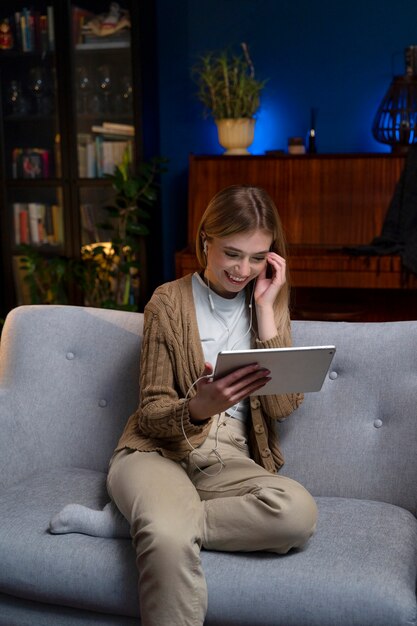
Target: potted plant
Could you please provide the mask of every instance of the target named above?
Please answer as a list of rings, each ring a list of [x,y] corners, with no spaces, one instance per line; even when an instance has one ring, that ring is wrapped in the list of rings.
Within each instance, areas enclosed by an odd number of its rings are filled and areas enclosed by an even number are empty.
[[[192,73],[198,88],[197,97],[203,104],[205,108],[205,114],[213,117],[218,128],[219,142],[226,150],[225,154],[248,154],[247,148],[253,143],[255,120],[255,115],[260,105],[260,94],[266,83],[255,78],[254,66],[246,43],[241,43],[242,50],[240,54],[234,54],[226,50],[215,52],[210,52],[200,57],[198,62],[192,67]]]
[[[148,209],[157,201],[157,176],[164,171],[165,158],[155,158],[148,162],[141,161],[134,172],[128,151],[126,151],[121,164],[116,167],[114,173],[106,176],[111,182],[115,193],[113,204],[104,207],[109,217],[106,221],[97,225],[100,229],[107,230],[109,234],[108,241],[83,246],[81,263],[75,269],[78,281],[85,295],[85,303],[92,306],[130,310],[137,310],[139,286],[140,250],[143,237],[150,233],[146,222],[150,216]]]

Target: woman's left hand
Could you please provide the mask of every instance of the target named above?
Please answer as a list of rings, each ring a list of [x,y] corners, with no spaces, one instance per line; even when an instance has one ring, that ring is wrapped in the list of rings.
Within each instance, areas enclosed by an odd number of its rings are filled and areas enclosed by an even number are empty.
[[[267,263],[257,279],[254,292],[254,296],[255,302],[258,307],[264,307],[268,306],[273,307],[274,303],[279,292],[286,281],[286,263],[285,259],[274,252],[269,252],[267,256]],[[271,277],[267,277],[267,273],[271,273]]]

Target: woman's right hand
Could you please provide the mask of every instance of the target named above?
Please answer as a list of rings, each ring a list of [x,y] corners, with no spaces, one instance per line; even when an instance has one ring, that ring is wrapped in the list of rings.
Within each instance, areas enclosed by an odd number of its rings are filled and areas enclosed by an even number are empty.
[[[213,372],[213,368],[210,363],[206,363],[202,377],[196,384],[197,393],[189,402],[189,411],[191,419],[196,422],[203,421],[214,415],[221,413],[261,388],[270,380],[270,372],[266,369],[262,368],[256,363],[242,367],[229,374],[215,380],[210,377]]]

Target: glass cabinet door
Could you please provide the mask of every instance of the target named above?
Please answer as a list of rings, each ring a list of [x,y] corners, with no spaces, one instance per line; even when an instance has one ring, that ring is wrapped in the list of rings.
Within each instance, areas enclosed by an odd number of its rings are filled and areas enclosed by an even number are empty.
[[[0,11],[0,57],[1,89],[3,182],[5,182],[3,210],[8,214],[1,220],[10,234],[7,239],[12,269],[16,304],[25,304],[37,301],[36,290],[25,277],[30,270],[29,265],[36,262],[38,266],[56,264],[52,259],[64,253],[66,242],[62,177],[61,136],[61,124],[57,96],[54,12],[52,2],[39,1],[28,3],[16,1],[10,2],[1,2]],[[49,291],[50,285],[46,283],[41,287],[42,278],[37,275],[39,289]],[[38,299],[48,301],[49,294],[45,294]],[[6,240],[3,236],[3,246]]]
[[[134,153],[133,90],[131,52],[131,30],[130,13],[122,3],[92,2],[77,0],[72,7],[72,31],[75,78],[75,94],[78,171],[79,178],[103,178],[105,174],[114,174],[114,168],[122,161],[124,156],[133,161],[135,157]]]
[[[0,10],[0,51],[4,144],[6,176],[16,180],[26,180],[49,179],[59,177],[61,173],[60,142],[60,124],[57,105],[54,13],[52,5],[44,2],[30,3],[30,9],[21,2],[2,2]]]
[[[80,253],[87,269],[90,260],[97,271],[94,290],[90,288],[84,299],[85,304],[100,306],[111,300],[119,306],[129,306],[134,304],[138,297],[137,272],[133,269],[120,280],[121,274],[116,267],[123,262],[111,242],[118,240],[118,219],[106,211],[106,206],[114,205],[115,195],[107,175],[114,175],[116,167],[122,164],[129,169],[133,169],[136,159],[137,131],[134,120],[134,86],[132,72],[132,39],[130,2],[110,3],[106,1],[75,0],[72,4],[72,53],[74,72],[74,106],[76,120],[77,186],[77,199],[79,211]]]

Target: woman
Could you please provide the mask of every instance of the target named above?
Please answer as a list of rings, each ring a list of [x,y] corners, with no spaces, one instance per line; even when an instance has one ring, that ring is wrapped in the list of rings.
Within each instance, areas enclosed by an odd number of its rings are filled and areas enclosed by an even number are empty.
[[[269,373],[255,363],[214,381],[211,375],[219,350],[256,347],[273,348],[291,345],[284,240],[281,224],[274,203],[265,191],[256,187],[232,186],[218,193],[212,200],[203,216],[197,233],[196,252],[203,271],[158,287],[145,309],[144,332],[142,347],[139,408],[130,418],[111,461],[108,479],[108,493],[129,522],[137,556],[141,618],[144,626],[202,626],[207,608],[207,590],[200,560],[200,548],[230,551],[266,550],[282,554],[305,543],[314,531],[316,520],[316,505],[309,493],[298,483],[277,473],[283,462],[273,423],[288,416],[303,401],[300,394],[273,396],[251,396],[269,381]]]

